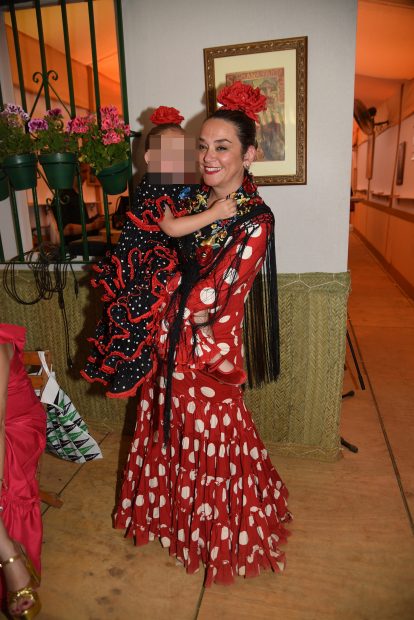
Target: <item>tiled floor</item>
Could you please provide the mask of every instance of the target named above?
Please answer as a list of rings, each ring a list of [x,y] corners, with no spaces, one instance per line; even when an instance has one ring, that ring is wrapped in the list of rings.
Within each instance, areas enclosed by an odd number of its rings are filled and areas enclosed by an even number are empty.
[[[288,566],[282,575],[266,573],[253,580],[239,579],[234,587],[214,586],[205,592],[202,587],[202,574],[188,576],[156,542],[138,549],[110,527],[120,449],[127,450],[127,443],[114,433],[100,437],[105,458],[82,467],[45,457],[43,476],[51,489],[60,490],[65,503],[60,510],[49,508],[44,515],[43,584],[41,590],[43,610],[39,618],[46,620],[120,620],[126,618],[141,620],[263,620],[412,620],[414,616],[414,553],[412,516],[414,512],[414,303],[405,297],[357,238],[352,235],[350,258],[353,288],[349,306],[349,330],[360,357],[367,388],[364,392],[358,388],[354,366],[348,351],[344,391],[353,388],[357,394],[343,402],[342,435],[360,448],[357,455],[345,450],[341,460],[332,464],[273,455],[273,459],[291,491],[290,507],[296,518],[291,526],[292,536],[287,546]]]

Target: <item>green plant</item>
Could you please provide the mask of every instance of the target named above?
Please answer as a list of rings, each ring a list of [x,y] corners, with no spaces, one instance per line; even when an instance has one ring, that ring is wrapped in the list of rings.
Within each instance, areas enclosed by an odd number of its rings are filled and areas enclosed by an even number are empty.
[[[4,106],[4,108],[0,113],[0,164],[2,164],[5,158],[14,155],[28,154],[34,152],[34,144],[30,134],[26,132],[26,127],[29,120],[29,115],[18,105],[9,103]]]
[[[42,154],[55,153],[63,153],[67,152],[76,153],[78,149],[78,141],[77,136],[71,133],[68,128],[70,120],[66,129],[65,128],[62,112],[58,107],[47,111],[42,119],[33,119],[28,122],[28,127],[30,132],[34,138],[36,150]]]
[[[95,115],[91,115],[84,117],[78,117],[68,122],[68,128],[69,132],[81,138],[81,145],[79,150],[80,156],[80,161],[89,164],[94,170],[97,175],[104,169],[121,162],[128,160],[130,153],[129,144],[127,139],[130,134],[130,128],[121,118],[115,106],[100,107],[100,114],[101,120],[100,125]]]

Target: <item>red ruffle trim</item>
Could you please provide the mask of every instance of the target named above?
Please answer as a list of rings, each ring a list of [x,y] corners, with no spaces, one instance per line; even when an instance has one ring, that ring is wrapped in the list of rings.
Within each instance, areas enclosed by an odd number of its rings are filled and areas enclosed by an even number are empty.
[[[157,198],[154,204],[150,205],[151,208],[145,209],[139,212],[139,216],[131,212],[126,213],[130,219],[138,228],[152,232],[160,232],[158,222],[163,220],[165,213],[165,206],[168,206],[175,218],[176,217],[180,217],[188,215],[188,211],[181,207],[179,209],[169,195],[164,195]]]
[[[284,570],[285,556],[278,546],[287,541],[288,533],[283,524],[292,518],[287,509],[287,490],[271,463],[242,399],[208,403],[181,395],[173,398],[170,445],[163,447],[162,428],[157,428],[157,408],[152,402],[162,402],[163,392],[144,387],[138,414],[137,426],[128,461],[118,509],[115,516],[115,528],[127,528],[127,536],[134,537],[136,545],[143,545],[156,538],[185,566],[188,573],[197,572],[203,564],[206,568],[205,587],[213,583],[232,584],[235,576],[253,577],[259,575],[262,569]],[[199,374],[193,383],[203,385]]]

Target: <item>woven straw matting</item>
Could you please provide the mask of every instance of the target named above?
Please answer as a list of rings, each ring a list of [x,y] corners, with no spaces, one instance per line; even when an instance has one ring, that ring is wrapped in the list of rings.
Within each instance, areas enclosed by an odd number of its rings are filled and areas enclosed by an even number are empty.
[[[256,423],[264,441],[277,445],[277,449],[287,454],[332,460],[339,456],[339,422],[345,353],[346,311],[349,288],[349,274],[311,274],[283,274],[278,276],[281,329],[281,374],[278,382],[256,390],[246,390],[246,403],[253,412]],[[50,349],[58,380],[70,396],[85,420],[95,428],[102,431],[119,430],[132,431],[137,400],[108,399],[103,396],[101,386],[88,384],[78,376],[89,350],[85,339],[92,334],[101,311],[98,292],[90,287],[88,275],[78,276],[80,287],[78,298],[75,297],[72,277],[71,274],[64,294],[70,334],[70,345],[74,366],[70,372],[66,368],[63,323],[56,295],[50,301],[42,301],[35,305],[22,305],[17,303],[2,290],[0,321],[27,326],[27,349]],[[33,277],[30,272],[20,270],[17,274],[17,289],[20,295],[27,299],[34,296]]]

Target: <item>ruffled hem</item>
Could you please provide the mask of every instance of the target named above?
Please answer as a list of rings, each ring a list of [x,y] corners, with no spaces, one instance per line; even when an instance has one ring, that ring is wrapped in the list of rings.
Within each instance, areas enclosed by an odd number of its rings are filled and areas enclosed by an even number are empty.
[[[165,288],[171,278],[178,285],[175,275],[178,261],[176,252],[169,238],[159,229],[158,222],[163,217],[166,203],[175,215],[186,215],[191,192],[186,186],[176,186],[150,185],[146,176],[136,191],[134,199],[134,211],[129,213],[114,254],[108,253],[104,259],[94,267],[95,274],[91,281],[92,286],[103,290],[102,300],[105,304],[103,316],[97,327],[94,337],[89,339],[93,349],[81,374],[88,382],[99,382],[108,386],[107,396],[124,398],[134,395],[140,385],[155,372],[155,350],[162,313],[168,302],[171,292]]]
[[[163,446],[162,425],[158,429],[157,416],[151,405],[153,399],[162,403],[164,394],[161,387],[153,394],[151,389],[144,388],[136,430],[128,462],[120,500],[114,523],[116,528],[127,528],[127,536],[134,537],[136,545],[141,545],[158,538],[163,546],[191,573],[198,571],[202,565],[206,568],[205,585],[209,586],[213,583],[232,584],[235,576],[253,577],[259,575],[262,569],[283,570],[285,563],[284,553],[279,550],[279,545],[287,541],[288,533],[283,524],[292,518],[287,509],[287,490],[271,463],[263,444],[259,438],[250,415],[241,398],[218,403],[206,402],[182,396],[172,398],[171,440],[167,447]]]
[[[1,495],[0,500],[0,507],[2,511],[9,510],[13,511],[18,510],[23,513],[29,513],[36,507],[40,505],[39,493],[36,484],[36,490],[32,496],[22,497],[14,495],[6,491]]]
[[[27,489],[27,497],[14,495],[10,492],[4,492],[0,498],[1,516],[4,525],[10,537],[20,542],[24,547],[28,555],[31,559],[37,571],[40,573],[41,565],[40,561],[42,540],[42,522],[39,497],[36,483],[34,483],[31,489]],[[0,596],[4,595],[0,584]]]
[[[80,371],[81,376],[90,383],[100,383],[109,388],[105,391],[105,395],[110,398],[128,398],[134,396],[141,385],[152,377],[157,369],[157,363],[150,352],[149,357],[132,360],[122,361],[114,371],[108,371],[108,369],[101,369],[96,366],[96,362],[93,360],[88,361],[84,369]],[[139,378],[131,381],[131,377],[139,376]],[[147,370],[143,370],[145,363]]]
[[[81,374],[88,382],[99,382],[108,386],[107,396],[123,398],[134,395],[140,385],[154,373],[156,366],[155,342],[159,328],[160,318],[168,300],[168,295],[165,285],[170,273],[176,269],[176,255],[168,249],[157,245],[144,253],[136,248],[128,252],[128,260],[122,262],[118,256],[113,255],[94,268],[97,274],[92,280],[93,287],[103,287],[104,293],[102,299],[105,303],[103,315],[97,326],[94,336],[88,339],[92,346],[90,355]]]

